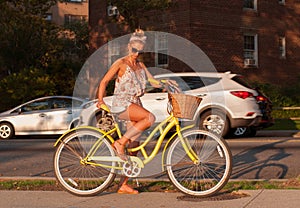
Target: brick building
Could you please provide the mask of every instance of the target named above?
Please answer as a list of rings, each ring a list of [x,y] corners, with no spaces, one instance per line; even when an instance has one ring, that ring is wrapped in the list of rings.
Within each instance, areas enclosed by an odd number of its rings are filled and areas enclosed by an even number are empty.
[[[61,25],[69,23],[75,20],[86,21],[88,21],[88,13],[89,9],[88,0],[69,0],[65,2],[59,2],[55,5],[51,7],[49,12],[47,14],[47,19],[59,25]]]
[[[253,81],[256,80],[281,85],[288,84],[299,81],[300,69],[300,29],[299,25],[300,19],[300,1],[294,0],[229,0],[225,1],[211,0],[177,0],[173,6],[167,11],[147,11],[140,14],[140,23],[142,29],[168,32],[185,38],[194,43],[204,51],[211,60],[219,72],[230,71],[244,75]],[[89,22],[91,30],[90,48],[92,52],[110,40],[128,33],[128,28],[111,19],[107,12],[108,5],[105,1],[89,0]],[[155,65],[164,64],[163,66],[172,70],[174,69],[180,71],[189,70],[182,64],[171,58],[163,58],[160,56],[153,56]],[[165,43],[164,50],[168,50],[168,46]]]

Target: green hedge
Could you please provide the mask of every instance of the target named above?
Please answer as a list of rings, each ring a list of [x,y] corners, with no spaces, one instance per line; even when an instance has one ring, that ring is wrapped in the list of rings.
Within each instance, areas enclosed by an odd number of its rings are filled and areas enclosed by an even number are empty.
[[[285,110],[273,109],[272,114],[273,117],[279,119],[283,119],[296,118],[300,118],[300,110]]]

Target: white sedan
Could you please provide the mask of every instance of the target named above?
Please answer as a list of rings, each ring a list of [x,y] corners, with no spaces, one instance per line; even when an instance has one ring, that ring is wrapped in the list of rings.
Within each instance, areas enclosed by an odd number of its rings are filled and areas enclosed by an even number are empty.
[[[19,135],[60,134],[77,125],[76,120],[78,121],[78,118],[82,104],[86,102],[86,100],[78,98],[67,96],[50,96],[48,97],[44,97],[33,100],[7,111],[0,113],[0,139],[10,139],[15,135]]]

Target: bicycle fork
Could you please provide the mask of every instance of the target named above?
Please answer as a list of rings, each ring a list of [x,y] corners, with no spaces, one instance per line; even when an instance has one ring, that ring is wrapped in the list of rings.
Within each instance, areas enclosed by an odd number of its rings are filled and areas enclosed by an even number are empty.
[[[176,129],[178,133],[178,138],[179,136],[182,145],[186,153],[189,157],[195,164],[199,163],[199,159],[197,155],[193,149],[192,148],[189,141],[184,137],[183,136],[181,130],[180,131],[181,127],[178,125],[176,125]]]

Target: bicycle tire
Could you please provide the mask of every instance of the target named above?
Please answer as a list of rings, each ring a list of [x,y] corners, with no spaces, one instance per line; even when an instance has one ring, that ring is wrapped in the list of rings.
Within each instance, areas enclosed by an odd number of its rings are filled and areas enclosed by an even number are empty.
[[[169,178],[173,185],[182,192],[188,195],[200,197],[206,197],[214,195],[224,187],[228,181],[230,177],[232,169],[232,154],[225,140],[209,132],[201,130],[191,130],[183,133],[183,136],[189,144],[194,153],[195,153],[199,159],[196,163],[192,161],[184,149],[180,139],[178,136],[170,146],[166,158],[166,167]]]
[[[54,155],[54,170],[56,178],[62,187],[71,194],[79,196],[93,196],[99,194],[109,187],[116,177],[116,170],[113,168],[106,168],[82,162],[91,148],[99,138],[103,136],[101,133],[95,130],[87,129],[80,129],[67,134],[66,134],[57,148]],[[114,156],[114,152],[108,139],[103,138],[99,144],[101,144],[94,155],[97,156]],[[115,166],[115,162],[107,162],[106,165]]]

